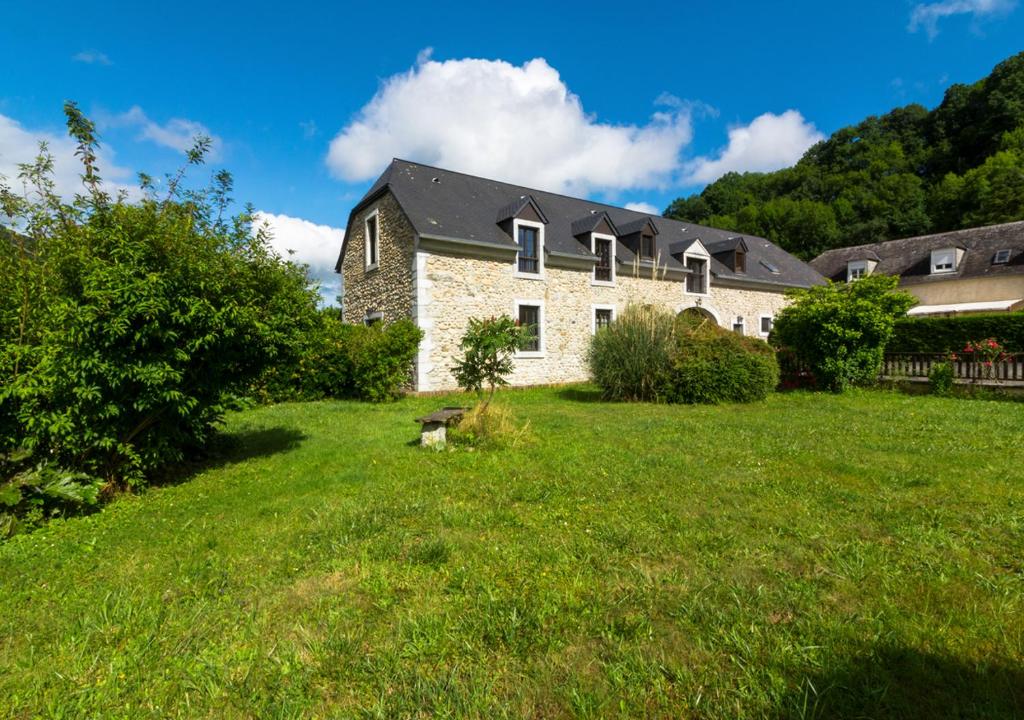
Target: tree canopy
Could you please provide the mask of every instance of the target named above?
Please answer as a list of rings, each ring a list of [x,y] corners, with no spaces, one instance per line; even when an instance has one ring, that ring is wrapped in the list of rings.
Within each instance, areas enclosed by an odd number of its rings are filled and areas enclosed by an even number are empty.
[[[675,200],[664,213],[668,217],[766,237],[799,257],[809,259],[831,248],[1024,219],[1024,52],[999,63],[990,75],[970,85],[956,84],[948,89],[941,104],[932,111],[914,103],[841,129],[809,149],[795,166],[770,173],[728,173],[697,194]]]

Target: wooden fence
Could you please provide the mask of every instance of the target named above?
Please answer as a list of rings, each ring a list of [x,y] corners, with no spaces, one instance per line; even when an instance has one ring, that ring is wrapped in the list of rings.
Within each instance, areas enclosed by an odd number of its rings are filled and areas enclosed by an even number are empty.
[[[954,371],[954,378],[960,382],[968,382],[985,385],[1024,385],[1024,353],[1007,355],[1001,360],[989,364],[960,356],[955,360],[950,361]],[[948,355],[940,354],[912,353],[899,354],[893,353],[885,356],[881,375],[883,379],[921,381],[926,380],[934,364],[949,361]]]

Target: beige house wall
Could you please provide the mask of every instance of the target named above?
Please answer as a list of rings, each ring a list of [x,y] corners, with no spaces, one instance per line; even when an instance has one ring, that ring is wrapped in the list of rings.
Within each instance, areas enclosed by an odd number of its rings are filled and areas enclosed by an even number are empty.
[[[419,324],[426,331],[417,368],[418,387],[420,391],[453,389],[457,387],[451,372],[454,357],[460,353],[459,344],[470,317],[516,316],[516,302],[542,306],[542,356],[517,358],[510,383],[516,385],[576,382],[588,379],[586,353],[593,330],[594,305],[611,306],[618,315],[630,303],[654,304],[676,312],[699,304],[715,316],[723,327],[730,327],[737,316],[744,317],[746,335],[759,335],[761,315],[774,316],[786,303],[783,293],[711,286],[710,296],[687,295],[682,281],[618,276],[614,287],[591,284],[591,271],[545,266],[543,280],[517,278],[513,261],[458,256],[422,251],[418,252],[416,280]]]
[[[957,303],[978,302],[1017,299],[1024,298],[1024,275],[979,278],[951,279],[903,286],[901,287],[914,295],[922,305],[941,305]]]

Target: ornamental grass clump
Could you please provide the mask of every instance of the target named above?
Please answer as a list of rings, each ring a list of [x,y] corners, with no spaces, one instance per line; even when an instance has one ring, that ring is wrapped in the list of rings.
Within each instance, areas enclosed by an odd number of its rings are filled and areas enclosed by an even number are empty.
[[[587,357],[592,379],[602,389],[605,399],[623,401],[664,401],[668,399],[674,340],[674,328],[675,318],[672,313],[650,305],[630,305],[608,326],[597,331],[592,340]]]

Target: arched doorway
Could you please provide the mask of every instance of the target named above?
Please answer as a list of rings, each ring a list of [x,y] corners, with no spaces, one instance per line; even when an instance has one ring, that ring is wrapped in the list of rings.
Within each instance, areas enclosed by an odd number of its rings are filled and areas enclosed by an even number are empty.
[[[679,314],[704,319],[709,319],[717,325],[721,325],[720,321],[717,315],[714,311],[704,307],[698,306],[693,306],[682,309]]]

